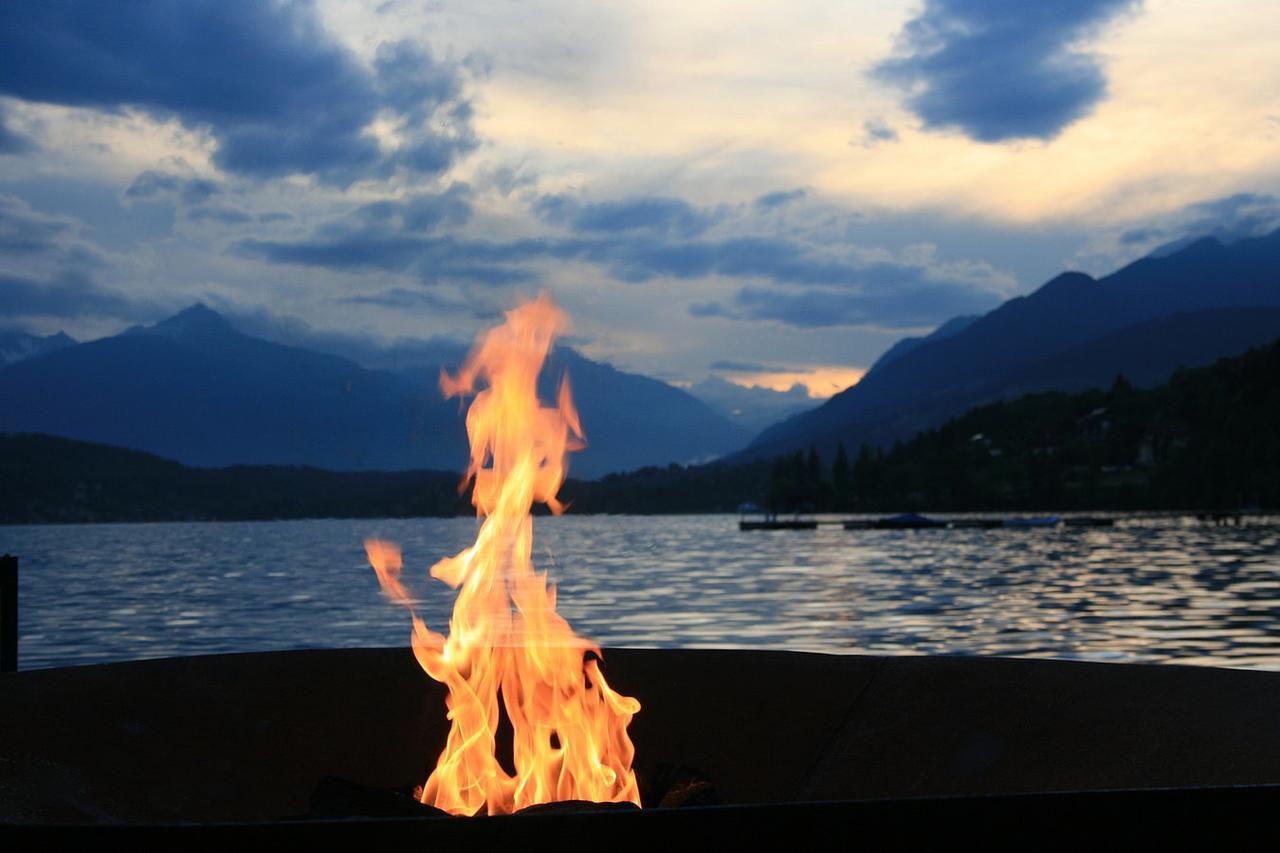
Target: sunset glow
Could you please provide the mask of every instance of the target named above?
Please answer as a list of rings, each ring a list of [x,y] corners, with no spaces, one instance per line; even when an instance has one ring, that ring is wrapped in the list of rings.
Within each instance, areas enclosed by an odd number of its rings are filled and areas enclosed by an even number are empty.
[[[782,392],[789,391],[796,383],[805,386],[809,397],[815,399],[825,399],[859,382],[866,373],[865,369],[837,366],[817,366],[799,371],[771,371],[752,373],[726,373],[724,378],[745,388],[760,387]]]

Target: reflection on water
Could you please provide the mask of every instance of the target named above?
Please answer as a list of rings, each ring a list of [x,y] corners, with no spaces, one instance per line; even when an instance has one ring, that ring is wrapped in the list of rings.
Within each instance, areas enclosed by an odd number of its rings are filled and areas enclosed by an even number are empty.
[[[581,634],[613,646],[778,648],[832,652],[978,654],[1187,663],[1280,669],[1280,527],[1273,517],[1233,529],[1179,520],[1122,520],[1114,529],[846,531],[837,526],[811,531],[739,532],[731,516],[571,516],[537,520],[535,563],[560,585],[560,610]],[[408,577],[430,627],[444,631],[454,592],[425,576],[429,564],[472,543],[477,525],[473,519],[431,519],[19,527],[0,528],[0,550],[21,556],[20,666],[26,668],[177,655],[297,648],[407,644],[409,626],[402,610],[385,602],[364,556],[361,540],[371,534],[403,544]]]

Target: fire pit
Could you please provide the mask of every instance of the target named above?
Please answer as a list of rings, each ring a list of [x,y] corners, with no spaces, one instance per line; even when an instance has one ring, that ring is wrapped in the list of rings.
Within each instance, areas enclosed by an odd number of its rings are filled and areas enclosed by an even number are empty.
[[[1181,838],[1262,824],[1280,798],[1269,786],[1280,782],[1280,674],[1219,669],[981,658],[833,656],[761,651],[605,650],[616,688],[646,697],[632,728],[641,783],[661,764],[696,768],[715,784],[721,806],[485,818],[302,820],[319,780],[333,776],[377,788],[396,789],[420,783],[447,736],[443,687],[425,678],[407,649],[311,651],[170,659],[0,675],[0,703],[7,723],[0,753],[0,820],[11,837],[131,834],[182,845],[235,835],[332,841],[346,832],[367,839],[404,836],[440,843],[620,832],[625,839],[676,837],[755,840],[785,830],[791,838],[947,838],[959,830],[1029,831],[1047,821],[1058,836],[1098,832],[1098,821],[1131,820],[1144,841],[1167,834]]]

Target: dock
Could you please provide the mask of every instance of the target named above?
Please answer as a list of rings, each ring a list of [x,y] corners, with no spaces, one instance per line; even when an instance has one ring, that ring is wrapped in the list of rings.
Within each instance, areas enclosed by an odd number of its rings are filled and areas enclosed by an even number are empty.
[[[1102,515],[980,516],[952,518],[941,518],[909,513],[875,518],[820,519],[800,516],[779,518],[771,514],[759,519],[740,517],[739,529],[743,531],[772,530],[815,530],[821,526],[839,526],[846,530],[929,530],[1000,529],[1027,530],[1069,528],[1078,529],[1115,527],[1117,516]],[[1148,520],[1174,518],[1193,519],[1217,526],[1240,526],[1247,517],[1264,515],[1261,511],[1187,512],[1124,514],[1122,520]]]

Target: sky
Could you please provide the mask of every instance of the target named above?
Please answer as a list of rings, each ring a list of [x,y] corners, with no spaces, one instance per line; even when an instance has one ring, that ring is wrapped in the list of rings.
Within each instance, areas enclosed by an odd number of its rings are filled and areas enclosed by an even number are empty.
[[[199,300],[272,339],[357,353],[468,340],[518,300],[546,289],[573,317],[572,343],[589,356],[680,384],[711,376],[781,388],[800,380],[818,397],[850,384],[894,341],[1031,291],[1065,268],[1102,275],[1167,243],[1197,233],[1234,239],[1280,226],[1280,8],[1271,0],[973,0],[591,4],[578,0],[270,3],[254,0],[116,2],[0,3],[0,326],[92,338],[160,319]]]

